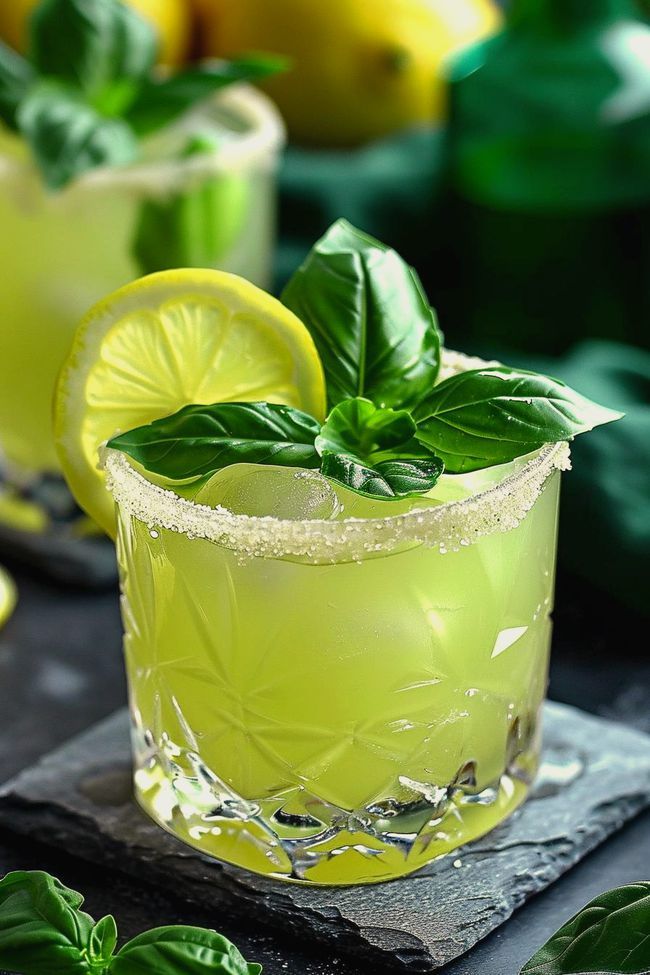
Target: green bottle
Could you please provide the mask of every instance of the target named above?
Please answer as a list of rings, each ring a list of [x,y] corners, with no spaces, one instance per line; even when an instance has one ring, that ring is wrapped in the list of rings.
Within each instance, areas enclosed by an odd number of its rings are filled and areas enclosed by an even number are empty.
[[[504,32],[464,53],[452,68],[445,238],[451,241],[435,280],[438,310],[449,332],[482,349],[514,346],[527,350],[558,354],[583,336],[604,336],[650,347],[650,27],[633,0],[512,0]]]

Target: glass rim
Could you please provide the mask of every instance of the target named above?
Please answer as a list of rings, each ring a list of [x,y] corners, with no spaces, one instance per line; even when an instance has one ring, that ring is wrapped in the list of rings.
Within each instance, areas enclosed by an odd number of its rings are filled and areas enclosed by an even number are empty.
[[[282,559],[295,558],[318,564],[349,560],[359,561],[417,545],[436,547],[443,552],[468,546],[484,536],[516,528],[536,503],[548,478],[555,472],[570,469],[570,448],[567,442],[546,445],[530,456],[519,470],[505,474],[502,480],[464,499],[379,518],[328,520],[284,520],[269,516],[234,514],[223,508],[212,508],[181,497],[170,490],[153,483],[131,465],[127,456],[120,451],[105,449],[102,460],[107,486],[120,510],[127,512],[151,530],[165,529],[192,539],[203,539],[246,556]],[[475,368],[483,362],[455,353],[446,353],[444,373],[454,372],[461,368]]]
[[[154,185],[158,194],[168,192],[189,180],[199,180],[212,175],[237,171],[257,164],[267,156],[273,161],[286,142],[286,130],[279,112],[269,97],[249,84],[239,83],[226,88],[187,113],[184,120],[190,120],[220,108],[238,118],[245,126],[245,130],[213,152],[207,152],[184,158],[145,158],[124,166],[102,166],[85,173],[56,195],[62,197],[79,190],[93,191],[110,188],[141,190],[146,189],[150,194]],[[0,174],[15,174],[24,168],[27,161],[21,156],[13,157],[4,155],[0,150]],[[165,135],[168,130],[162,130],[147,141],[150,146]]]

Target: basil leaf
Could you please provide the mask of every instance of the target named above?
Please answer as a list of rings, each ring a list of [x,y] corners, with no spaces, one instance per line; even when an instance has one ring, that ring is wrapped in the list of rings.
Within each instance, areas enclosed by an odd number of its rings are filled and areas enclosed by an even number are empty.
[[[88,946],[88,957],[92,966],[102,968],[107,966],[111,959],[117,943],[117,926],[114,918],[110,915],[101,919],[94,927],[91,933]]]
[[[218,90],[236,82],[255,81],[276,73],[284,68],[287,62],[279,57],[262,55],[230,61],[211,61],[200,64],[166,78],[149,77],[142,85],[134,102],[126,113],[126,117],[138,135],[145,135],[166,125],[199,101],[207,99]]]
[[[52,189],[59,189],[88,170],[105,165],[115,166],[131,162],[137,157],[138,147],[135,138],[128,126],[121,120],[104,118],[73,91],[57,84],[42,82],[29,93],[18,110],[18,128],[30,146],[47,185]]]
[[[323,363],[327,381],[329,403],[333,406],[346,399],[365,396],[381,406],[408,408],[420,402],[432,387],[438,373],[440,357],[440,337],[434,311],[430,308],[417,275],[394,251],[341,220],[337,222],[317,244],[284,290],[282,300],[305,324],[311,333]]]
[[[170,926],[152,930],[137,937],[125,945],[113,959],[110,968],[111,975],[174,975],[247,975],[258,975],[262,970],[260,965],[247,963],[237,948],[224,937],[212,931],[186,926]]]
[[[139,219],[131,251],[143,275],[175,267],[213,267],[224,253],[233,245],[241,231],[250,204],[250,185],[245,175],[234,173],[222,173],[208,178],[199,185],[160,200],[146,200],[141,206]],[[188,144],[181,158],[186,158],[203,153],[214,153],[218,151],[218,145],[214,137],[196,136]]]
[[[107,446],[125,452],[150,472],[175,480],[206,477],[223,468],[236,463],[271,464],[290,467],[317,468],[321,461],[313,443],[319,431],[319,423],[307,414],[288,406],[265,403],[221,403],[210,406],[188,406],[172,416],[158,420],[112,439]]]
[[[12,129],[16,128],[16,112],[21,101],[26,95],[34,79],[34,72],[29,62],[0,40],[0,119]]]
[[[609,891],[592,900],[586,907],[562,927],[524,967],[520,975],[582,975],[586,973],[599,973],[603,975],[637,975],[650,970],[650,882],[641,882]]]
[[[80,894],[66,888],[57,880],[46,873],[17,871],[6,875],[0,883],[0,967],[33,975],[87,975],[91,970],[86,959],[86,950],[94,923],[91,917],[80,910],[83,900]]]
[[[536,373],[513,370],[506,367],[488,367],[455,375],[436,386],[415,411],[417,426],[416,438],[444,460],[448,472],[461,473],[507,462],[541,447],[547,443],[568,440],[597,426],[621,418],[621,414],[595,404],[559,381]]]
[[[401,457],[399,447],[411,442],[417,428],[410,414],[404,410],[381,409],[363,397],[343,401],[332,410],[324,424],[319,435],[316,439],[316,447],[321,456],[327,451],[335,453],[351,454],[362,461],[371,463],[378,454],[383,454],[382,459],[391,459],[388,455]],[[421,446],[418,457],[422,455]]]
[[[434,456],[406,461],[398,460],[390,460],[379,462],[372,468],[365,465],[359,460],[347,454],[338,454],[328,451],[323,454],[321,473],[325,476],[360,494],[385,500],[424,494],[434,486],[444,469],[444,465],[440,459]]]
[[[104,91],[116,82],[124,83],[127,79],[137,82],[148,74],[156,60],[157,42],[154,28],[128,5],[120,0],[42,0],[31,17],[31,61],[41,75],[61,79],[76,86],[91,98],[102,98]]]

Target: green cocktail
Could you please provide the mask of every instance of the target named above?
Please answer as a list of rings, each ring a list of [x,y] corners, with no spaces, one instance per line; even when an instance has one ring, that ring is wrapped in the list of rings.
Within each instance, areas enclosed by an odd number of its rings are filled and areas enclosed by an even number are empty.
[[[342,503],[311,473],[320,521],[274,521],[209,511],[148,483],[117,453],[106,459],[118,511],[126,658],[131,692],[138,801],[155,820],[201,851],[258,872],[316,883],[363,883],[402,875],[491,829],[523,800],[537,768],[540,739],[539,713],[546,687],[554,579],[559,473],[569,454],[565,444],[543,450],[513,473],[509,466],[463,480],[442,476],[431,499],[467,498],[440,506],[410,501],[411,513],[387,516],[385,503],[374,503],[374,520],[345,521],[350,492]],[[271,481],[267,496],[269,511],[275,502]],[[288,480],[306,476],[284,472]]]
[[[275,877],[317,884],[367,883],[405,874],[492,829],[523,801],[537,769],[551,628],[560,472],[568,467],[569,439],[620,416],[547,377],[442,350],[436,319],[413,271],[391,250],[341,221],[317,244],[278,301],[232,275],[182,270],[152,276],[112,295],[90,312],[80,327],[57,390],[56,432],[62,465],[80,503],[117,539],[138,801],[157,822],[195,848],[236,865]],[[121,363],[139,350],[147,351],[126,387],[121,383]]]

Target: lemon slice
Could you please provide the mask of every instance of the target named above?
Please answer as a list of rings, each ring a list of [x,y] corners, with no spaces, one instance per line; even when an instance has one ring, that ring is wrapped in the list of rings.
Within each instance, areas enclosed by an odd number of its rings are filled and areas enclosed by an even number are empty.
[[[7,621],[14,609],[17,599],[17,594],[15,585],[13,581],[6,571],[0,567],[0,628]]]
[[[114,509],[98,464],[100,446],[114,435],[175,412],[187,404],[208,404],[224,401],[265,401],[293,406],[322,419],[325,411],[325,386],[322,368],[313,340],[300,320],[275,299],[243,279],[225,272],[191,269],[157,273],[122,288],[95,306],[79,325],[69,356],[61,371],[55,397],[55,441],[65,477],[80,506],[112,536],[115,531]]]

